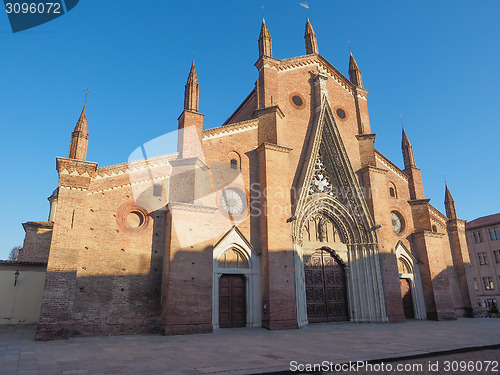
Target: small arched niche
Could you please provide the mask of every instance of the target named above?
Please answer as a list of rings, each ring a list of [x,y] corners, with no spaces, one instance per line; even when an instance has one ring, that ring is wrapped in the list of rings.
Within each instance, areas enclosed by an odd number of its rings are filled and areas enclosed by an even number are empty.
[[[231,151],[228,155],[229,162],[231,169],[240,170],[241,168],[241,158],[239,154],[235,151]]]
[[[398,198],[397,190],[395,184],[393,182],[389,182],[388,184],[388,188],[389,196],[396,199]]]

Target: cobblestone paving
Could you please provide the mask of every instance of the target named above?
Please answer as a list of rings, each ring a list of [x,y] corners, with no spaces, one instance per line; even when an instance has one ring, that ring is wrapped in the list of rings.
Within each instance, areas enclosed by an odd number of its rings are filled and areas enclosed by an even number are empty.
[[[500,345],[500,319],[478,319],[460,319],[456,321],[412,321],[402,324],[373,324],[335,323],[311,325],[299,330],[272,331],[247,328],[217,330],[214,334],[177,336],[144,335],[78,338],[45,342],[34,342],[34,326],[0,326],[0,375],[137,375],[161,374],[176,375],[219,374],[250,374],[289,371],[291,360],[300,363],[319,363],[326,361],[337,363],[395,358],[466,348]]]

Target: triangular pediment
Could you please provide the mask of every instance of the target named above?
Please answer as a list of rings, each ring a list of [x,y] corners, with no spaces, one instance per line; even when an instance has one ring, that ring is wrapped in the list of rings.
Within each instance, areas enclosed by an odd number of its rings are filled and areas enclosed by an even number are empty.
[[[298,181],[299,193],[295,211],[296,215],[300,215],[302,209],[313,200],[320,204],[322,198],[328,197],[330,201],[342,206],[350,215],[359,234],[359,239],[377,242],[373,229],[373,221],[357,178],[354,172],[335,121],[331,107],[326,95],[323,95],[321,101],[321,112],[313,124],[309,141],[307,156],[304,161],[301,175]]]
[[[253,247],[250,243],[236,226],[233,226],[214,246],[213,251],[214,255],[214,259],[218,258],[224,251],[231,247],[236,247],[244,251],[250,259],[252,253],[256,255],[260,255]]]

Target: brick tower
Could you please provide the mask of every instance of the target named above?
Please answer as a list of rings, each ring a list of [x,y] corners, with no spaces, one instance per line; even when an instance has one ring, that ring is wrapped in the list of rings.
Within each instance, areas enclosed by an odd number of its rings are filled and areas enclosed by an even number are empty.
[[[74,159],[81,160],[85,161],[87,152],[89,134],[88,131],[86,111],[86,105],[84,105],[82,112],[72,134],[70,147],[68,159]]]

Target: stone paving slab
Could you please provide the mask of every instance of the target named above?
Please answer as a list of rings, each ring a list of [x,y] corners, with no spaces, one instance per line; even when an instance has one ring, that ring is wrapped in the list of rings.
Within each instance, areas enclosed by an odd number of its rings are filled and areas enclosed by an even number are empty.
[[[144,335],[93,337],[44,342],[34,342],[34,326],[0,326],[0,375],[137,375],[160,374],[177,375],[220,374],[228,375],[251,374],[285,371],[289,370],[290,361],[301,363],[319,363],[329,361],[335,363],[405,357],[467,348],[500,345],[500,319],[478,319],[460,319],[456,321],[411,321],[400,324],[377,324],[335,323],[309,325],[299,330],[271,331],[255,328],[221,329],[212,334],[177,336]]]

